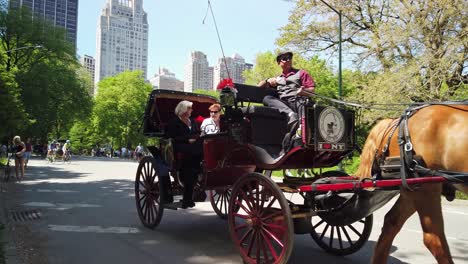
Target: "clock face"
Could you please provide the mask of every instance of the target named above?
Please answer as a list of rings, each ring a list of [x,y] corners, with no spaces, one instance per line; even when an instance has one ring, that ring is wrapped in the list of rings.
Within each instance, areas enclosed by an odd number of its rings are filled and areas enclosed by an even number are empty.
[[[319,126],[319,131],[322,138],[326,141],[331,143],[335,143],[341,140],[344,134],[345,128],[345,124],[343,116],[340,111],[333,107],[327,107],[320,113],[318,122]]]

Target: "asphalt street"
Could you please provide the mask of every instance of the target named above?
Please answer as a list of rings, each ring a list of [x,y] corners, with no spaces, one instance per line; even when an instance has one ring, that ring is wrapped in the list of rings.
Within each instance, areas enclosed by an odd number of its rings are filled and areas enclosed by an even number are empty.
[[[141,264],[152,263],[164,264],[183,263],[199,264],[230,263],[243,263],[229,237],[227,222],[217,217],[209,202],[197,203],[196,208],[176,211],[165,210],[161,224],[154,230],[147,229],[141,225],[135,206],[134,191],[134,182],[137,166],[136,162],[102,158],[74,158],[70,164],[61,163],[49,164],[45,161],[36,159],[31,161],[24,181],[3,184],[1,193],[2,221],[7,225],[7,263],[48,263],[53,264],[96,263],[137,263]],[[381,228],[384,214],[388,211],[393,202],[391,202],[375,213],[372,233],[368,242],[359,252],[345,257],[331,256],[318,247],[309,235],[296,235],[294,243],[294,249],[289,263],[335,263],[339,264],[368,263]],[[456,201],[451,203],[444,202],[443,209],[446,232],[455,263],[468,263],[468,228],[468,201]],[[436,263],[422,242],[422,234],[418,217],[413,215],[395,240],[389,263]]]

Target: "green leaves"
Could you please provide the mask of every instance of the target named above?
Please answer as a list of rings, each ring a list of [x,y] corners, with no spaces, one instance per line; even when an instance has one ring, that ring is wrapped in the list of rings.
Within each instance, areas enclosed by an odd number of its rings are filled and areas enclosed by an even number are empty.
[[[152,89],[152,86],[144,81],[141,71],[127,71],[115,76],[104,79],[99,84],[93,112],[92,119],[95,130],[99,135],[95,137],[97,143],[110,143],[117,147],[137,144],[145,141],[140,129],[148,96]]]

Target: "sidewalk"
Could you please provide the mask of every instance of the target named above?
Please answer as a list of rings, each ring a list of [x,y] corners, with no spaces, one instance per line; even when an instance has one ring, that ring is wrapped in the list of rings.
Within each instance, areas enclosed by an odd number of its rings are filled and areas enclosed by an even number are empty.
[[[0,193],[0,200],[1,198],[0,207],[1,205],[0,214],[0,223],[3,224],[4,230],[3,229],[4,235],[4,244],[5,264],[19,264],[23,262],[21,262],[17,253],[16,245],[14,237],[14,225],[10,221],[8,215],[10,211],[11,196],[12,190],[14,188],[13,184],[17,184],[10,176],[10,181],[6,183],[2,182],[2,189]]]

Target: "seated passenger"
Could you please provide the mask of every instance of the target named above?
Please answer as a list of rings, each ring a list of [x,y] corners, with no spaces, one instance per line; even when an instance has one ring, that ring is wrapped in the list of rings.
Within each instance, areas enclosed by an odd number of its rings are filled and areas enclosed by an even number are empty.
[[[201,125],[201,135],[214,134],[219,133],[220,131],[220,123],[221,109],[221,105],[216,103],[217,104],[213,104],[209,107],[210,113],[210,117],[204,120],[203,121]]]
[[[179,161],[180,168],[179,172],[180,178],[184,185],[182,208],[194,207],[195,205],[193,198],[193,191],[197,178],[197,177],[201,170],[200,164],[203,157],[202,143],[198,138],[200,131],[193,118],[191,118],[193,103],[185,100],[180,102],[175,109],[175,113],[177,117],[169,121],[166,131],[167,137],[174,139],[174,149],[175,155],[182,152],[183,158]]]

